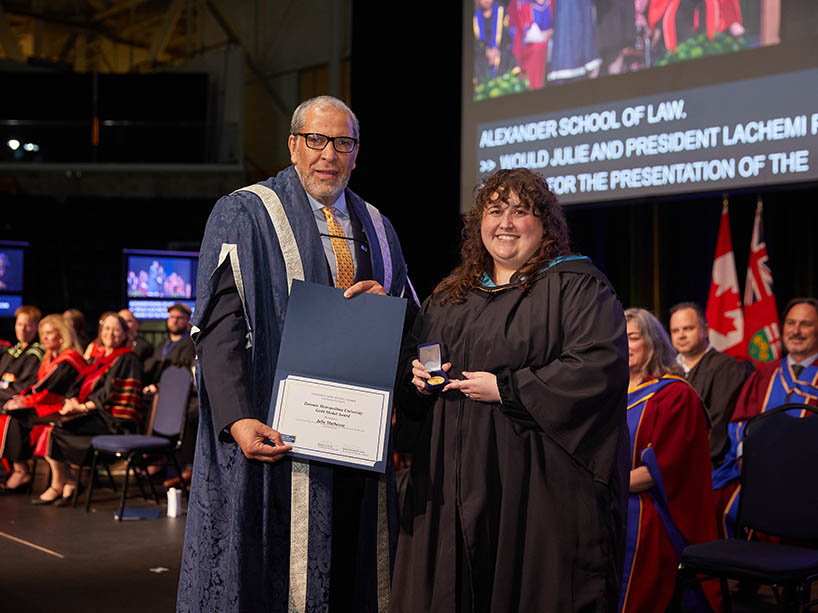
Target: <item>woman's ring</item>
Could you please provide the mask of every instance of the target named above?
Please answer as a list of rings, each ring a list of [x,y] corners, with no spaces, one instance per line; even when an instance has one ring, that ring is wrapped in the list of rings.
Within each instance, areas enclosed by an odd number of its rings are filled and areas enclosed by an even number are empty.
[[[469,393],[465,393],[466,398],[470,398],[470,394]]]

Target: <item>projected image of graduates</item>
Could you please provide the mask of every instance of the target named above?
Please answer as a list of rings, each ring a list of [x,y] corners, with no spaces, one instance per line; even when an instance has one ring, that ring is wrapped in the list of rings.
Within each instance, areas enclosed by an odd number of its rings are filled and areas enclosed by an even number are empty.
[[[614,75],[778,43],[781,7],[780,0],[751,1],[747,0],[474,0],[474,11],[471,15],[474,43],[473,100],[478,101],[608,75]]]
[[[153,298],[192,298],[192,287],[191,280],[192,274],[191,261],[186,259],[166,258],[140,257],[131,256],[128,261],[127,284],[128,288],[127,293],[128,297]]]

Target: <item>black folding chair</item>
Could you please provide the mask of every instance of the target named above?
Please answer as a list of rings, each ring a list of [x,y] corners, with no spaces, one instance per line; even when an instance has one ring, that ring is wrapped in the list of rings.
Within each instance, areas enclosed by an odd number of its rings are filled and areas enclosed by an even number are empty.
[[[182,474],[175,453],[181,438],[191,381],[191,372],[183,367],[171,366],[164,370],[160,378],[159,387],[154,403],[147,435],[99,435],[92,438],[93,457],[90,481],[86,501],[86,511],[90,510],[90,502],[93,491],[97,464],[101,454],[113,455],[119,458],[125,458],[127,462],[118,518],[122,519],[126,500],[129,477],[131,469],[139,481],[135,465],[141,466],[145,455],[164,454],[170,463],[176,466],[177,474]],[[147,479],[157,504],[161,502],[152,482]],[[183,491],[188,494],[187,489],[183,482]]]
[[[758,415],[747,423],[742,441],[742,465],[740,497],[735,537],[687,546],[682,553],[680,568],[681,581],[695,581],[696,575],[720,579],[726,613],[731,611],[727,579],[773,586],[776,596],[787,611],[802,611],[806,607],[818,604],[818,600],[809,601],[812,583],[818,579],[818,547],[818,527],[818,480],[815,475],[818,464],[818,409],[804,404],[787,404]],[[746,540],[752,529],[780,537],[785,541],[796,542],[805,546]],[[786,411],[798,411],[803,417],[790,415]]]
[[[69,415],[61,415],[57,412],[53,412],[33,419],[32,423],[35,425],[45,425],[58,428],[67,423],[82,416],[77,414]],[[75,487],[72,497],[72,507],[76,507],[81,487],[80,488],[83,470],[89,467],[84,463],[79,467],[78,474],[78,487]],[[114,492],[118,491],[115,482],[111,473],[109,465],[106,462],[103,466],[107,474],[109,485]],[[32,479],[29,485],[31,486],[36,478],[38,461],[43,458],[33,455],[32,474]],[[51,471],[50,466],[46,475],[46,483],[51,484]]]

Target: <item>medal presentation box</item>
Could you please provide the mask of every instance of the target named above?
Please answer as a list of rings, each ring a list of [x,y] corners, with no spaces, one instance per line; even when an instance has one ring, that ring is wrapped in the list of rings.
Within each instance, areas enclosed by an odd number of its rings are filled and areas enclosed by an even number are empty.
[[[426,389],[433,391],[442,389],[449,381],[447,374],[442,369],[441,345],[436,342],[431,342],[418,345],[418,359],[424,366],[426,370],[431,376],[426,381]]]
[[[293,280],[275,374],[275,391],[268,418],[270,426],[280,432],[285,443],[293,446],[292,457],[336,464],[383,473],[389,460],[388,449],[392,410],[392,394],[398,363],[406,305],[405,299],[369,294],[360,294],[344,299],[343,290],[323,285]]]

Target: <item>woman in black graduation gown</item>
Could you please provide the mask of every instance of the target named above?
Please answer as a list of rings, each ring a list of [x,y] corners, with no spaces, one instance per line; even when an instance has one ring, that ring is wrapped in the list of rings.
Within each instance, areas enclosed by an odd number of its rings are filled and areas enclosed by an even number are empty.
[[[37,444],[46,426],[35,424],[35,418],[55,412],[62,408],[65,393],[87,366],[80,353],[74,330],[67,326],[61,314],[51,314],[39,321],[38,329],[41,345],[45,353],[38,370],[36,382],[6,401],[2,408],[9,414],[0,417],[0,457],[14,462],[15,470],[23,470],[24,476],[15,491],[22,491],[31,478],[29,473],[28,462],[33,452],[43,456],[42,446]]]
[[[420,343],[440,342],[450,382],[439,391],[425,389],[429,374],[420,362],[407,357],[403,384],[398,386],[399,417],[422,421],[402,515],[392,598],[393,611],[606,611],[615,610],[622,567],[628,443],[625,420],[628,371],[624,313],[607,279],[586,258],[570,254],[565,217],[544,179],[528,170],[501,170],[486,181],[465,221],[460,264],[425,302],[406,343],[407,355]]]
[[[57,500],[57,506],[63,506],[69,503],[77,486],[77,467],[85,463],[89,453],[93,436],[100,434],[134,433],[138,430],[141,420],[142,362],[128,345],[127,324],[116,312],[105,312],[100,319],[100,338],[102,342],[102,354],[97,357],[65,394],[65,402],[59,411],[60,415],[76,417],[58,427],[51,427],[48,435],[46,459],[51,469],[51,484],[39,497],[32,500],[33,504],[49,504]]]

